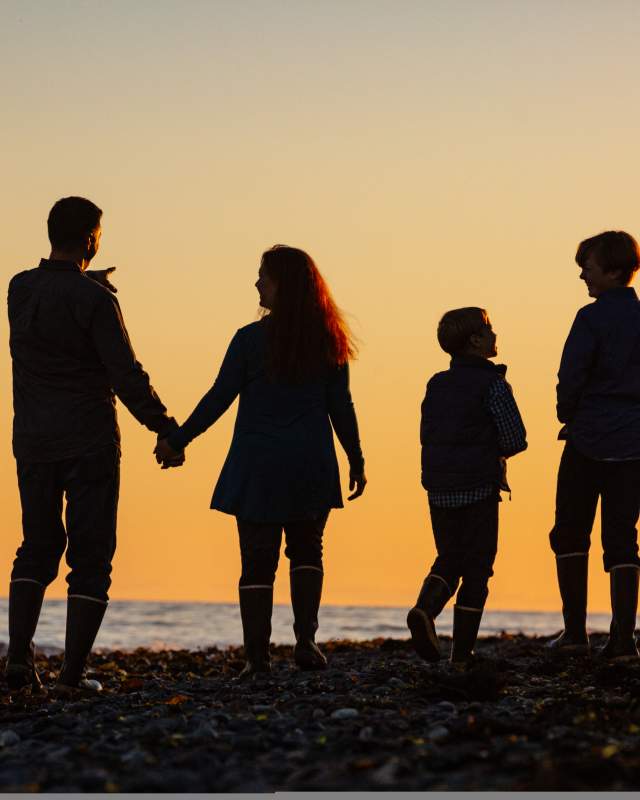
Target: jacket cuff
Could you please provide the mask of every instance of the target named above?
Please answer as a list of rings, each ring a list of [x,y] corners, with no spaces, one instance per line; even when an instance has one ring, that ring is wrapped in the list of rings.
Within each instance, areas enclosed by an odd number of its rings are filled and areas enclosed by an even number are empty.
[[[173,432],[179,429],[179,426],[175,418],[171,417],[167,417],[160,428],[157,432],[158,439],[162,439],[166,437]]]

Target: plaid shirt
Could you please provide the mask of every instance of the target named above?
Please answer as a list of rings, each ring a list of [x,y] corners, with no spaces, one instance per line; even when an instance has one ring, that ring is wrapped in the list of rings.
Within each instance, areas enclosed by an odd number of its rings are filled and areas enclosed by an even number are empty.
[[[487,397],[486,406],[496,425],[499,449],[505,459],[527,448],[525,428],[510,386],[504,378],[498,378],[490,387]],[[443,508],[459,508],[486,499],[496,492],[496,488],[506,491],[510,491],[506,478],[506,462],[505,460],[502,480],[499,487],[491,483],[469,489],[438,491],[428,491],[429,504]]]

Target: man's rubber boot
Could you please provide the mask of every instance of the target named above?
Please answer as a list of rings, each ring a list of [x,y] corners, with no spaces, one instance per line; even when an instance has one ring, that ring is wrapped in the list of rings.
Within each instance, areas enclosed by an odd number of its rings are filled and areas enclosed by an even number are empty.
[[[546,648],[554,652],[572,654],[588,654],[590,649],[589,640],[586,629],[588,562],[588,554],[576,554],[562,557],[556,557],[556,563],[558,583],[562,601],[562,611],[564,622],[564,631],[557,637],[546,644]]]
[[[315,642],[315,635],[318,628],[318,614],[321,600],[323,580],[323,573],[318,567],[293,567],[290,573],[290,583],[291,599],[294,617],[294,632],[296,639],[296,643],[294,647],[294,659],[299,668],[303,670],[320,670],[326,668],[328,661]]]
[[[610,584],[612,615],[609,640],[599,652],[600,656],[616,661],[636,660],[639,655],[634,634],[635,630],[638,599],[639,569],[632,565],[613,568],[610,572]]]
[[[95,694],[103,690],[98,680],[89,680],[84,677],[85,666],[101,624],[107,607],[107,602],[69,595],[67,602],[67,613],[64,660],[58,679],[53,691],[56,695]]]
[[[416,653],[428,662],[437,662],[441,657],[440,647],[435,628],[434,620],[440,613],[450,598],[451,594],[448,584],[439,577],[431,574],[426,577],[415,606],[409,612],[407,616],[407,625],[411,633],[412,644]]]
[[[10,690],[18,690],[30,685],[33,692],[43,691],[43,687],[35,666],[35,646],[32,640],[37,626],[45,592],[45,586],[38,582],[29,580],[15,580],[10,583],[9,596],[9,642],[5,670],[5,677]]]
[[[237,680],[245,681],[257,674],[269,673],[271,669],[269,648],[271,631],[271,622],[273,602],[273,586],[261,586],[253,588],[239,588],[239,597],[243,634],[244,650],[246,662]]]
[[[455,605],[454,607],[453,640],[450,660],[452,664],[465,664],[473,657],[473,649],[475,645],[483,612],[483,609],[478,609]]]

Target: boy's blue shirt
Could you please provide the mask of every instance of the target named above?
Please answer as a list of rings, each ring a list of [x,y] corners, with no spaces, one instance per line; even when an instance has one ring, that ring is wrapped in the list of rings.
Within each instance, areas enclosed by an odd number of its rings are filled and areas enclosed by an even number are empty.
[[[640,459],[640,300],[632,287],[620,287],[606,291],[592,303],[579,309],[565,344],[558,373],[557,398],[557,414],[559,421],[567,425],[568,438],[582,455],[598,460],[623,460]]]

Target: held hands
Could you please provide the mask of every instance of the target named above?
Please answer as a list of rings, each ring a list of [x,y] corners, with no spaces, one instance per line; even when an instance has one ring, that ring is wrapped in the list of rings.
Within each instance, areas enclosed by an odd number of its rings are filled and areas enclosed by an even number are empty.
[[[116,267],[111,267],[100,270],[87,270],[85,274],[93,280],[108,289],[113,293],[117,293],[117,289],[110,281],[108,276],[115,271]]]
[[[167,469],[173,467],[179,467],[183,465],[185,461],[185,455],[184,450],[180,452],[174,450],[168,443],[167,438],[159,439],[154,451],[157,463],[160,464],[162,469]]]
[[[347,499],[350,501],[359,497],[363,494],[367,481],[363,470],[362,472],[350,472],[349,483],[349,489],[352,493]]]

